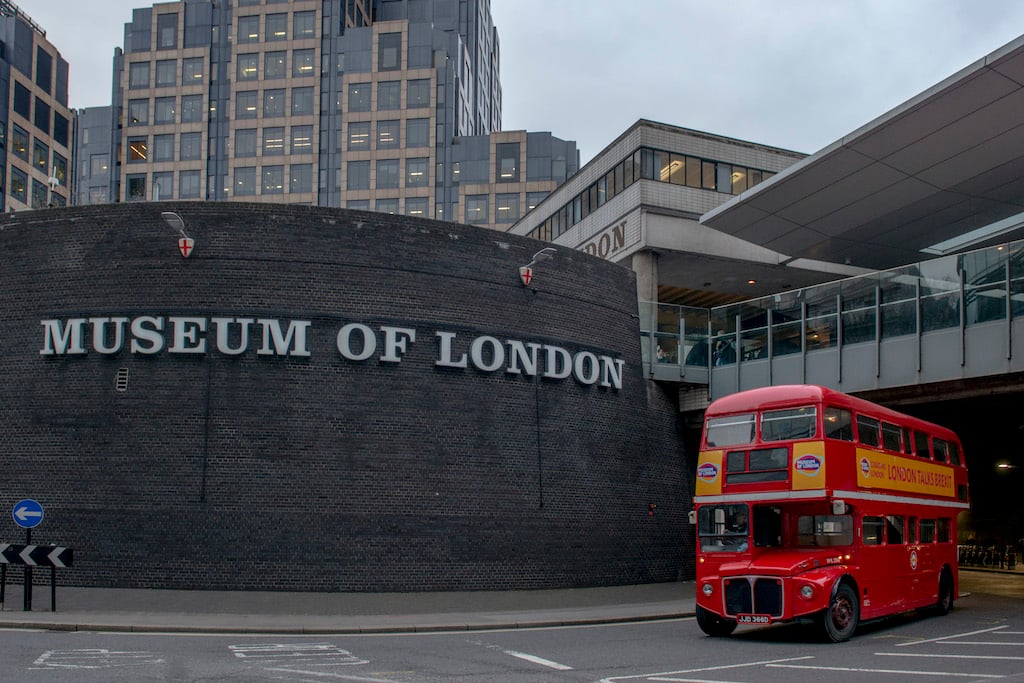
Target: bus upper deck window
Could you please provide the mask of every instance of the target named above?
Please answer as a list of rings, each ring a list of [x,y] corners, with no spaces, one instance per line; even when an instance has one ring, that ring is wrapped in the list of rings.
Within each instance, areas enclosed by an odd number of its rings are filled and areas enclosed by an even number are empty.
[[[958,445],[954,442],[948,442],[949,449],[950,463],[957,466],[961,465],[962,461],[960,455],[960,451]]]
[[[763,441],[784,441],[816,437],[817,413],[815,406],[806,406],[797,408],[767,411],[763,412],[761,418],[761,433]]]
[[[914,446],[915,454],[919,457],[929,459],[931,458],[931,454],[929,446],[928,434],[918,431],[914,431]]]
[[[947,441],[937,438],[933,438],[932,442],[933,444],[934,459],[939,462],[948,462],[949,460],[948,456]]]
[[[863,415],[858,415],[856,419],[857,424],[858,440],[861,443],[868,446],[877,447],[880,445],[879,432],[879,420]]]
[[[706,441],[708,447],[720,447],[753,443],[755,434],[755,417],[752,413],[713,418],[707,418]]]
[[[851,413],[847,410],[831,407],[826,407],[824,411],[824,429],[826,438],[848,441],[854,441]]]
[[[901,428],[897,425],[883,422],[881,425],[882,443],[884,449],[895,452],[901,452]]]

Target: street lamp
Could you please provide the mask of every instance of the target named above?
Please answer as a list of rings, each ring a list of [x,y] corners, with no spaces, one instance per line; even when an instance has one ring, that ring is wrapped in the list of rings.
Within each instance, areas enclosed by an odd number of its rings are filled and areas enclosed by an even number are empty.
[[[178,241],[179,250],[184,258],[189,257],[194,248],[194,240],[185,233],[183,218],[175,212],[166,211],[161,213],[161,218],[174,230],[181,236]]]
[[[47,182],[50,192],[49,201],[48,203],[49,207],[54,207],[56,204],[54,197],[56,190],[60,186],[60,181],[55,175],[51,175],[48,179]]]
[[[531,261],[527,264],[519,268],[519,275],[523,285],[528,286],[533,278],[533,266],[541,262],[551,259],[557,254],[557,250],[552,247],[547,247],[535,253]]]

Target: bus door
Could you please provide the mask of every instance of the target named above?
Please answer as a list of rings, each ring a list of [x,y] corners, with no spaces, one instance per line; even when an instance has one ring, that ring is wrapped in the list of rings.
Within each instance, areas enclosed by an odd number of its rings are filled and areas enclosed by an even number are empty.
[[[902,529],[898,534],[890,526],[889,516],[880,515],[864,515],[861,522],[860,583],[863,615],[868,618],[881,613],[903,610],[910,588],[909,552],[903,538]]]

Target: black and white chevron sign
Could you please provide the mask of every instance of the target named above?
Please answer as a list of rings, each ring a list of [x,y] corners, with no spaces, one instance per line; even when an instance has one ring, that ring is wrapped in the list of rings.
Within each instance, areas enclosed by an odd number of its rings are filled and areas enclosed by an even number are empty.
[[[73,563],[73,549],[64,547],[54,546],[19,545],[0,542],[0,564],[13,564],[35,566],[71,567]]]

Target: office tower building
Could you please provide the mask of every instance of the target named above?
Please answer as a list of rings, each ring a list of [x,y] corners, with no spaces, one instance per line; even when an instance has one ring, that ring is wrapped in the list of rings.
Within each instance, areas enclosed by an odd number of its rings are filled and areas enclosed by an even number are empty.
[[[501,95],[498,39],[487,0],[239,0],[233,3],[184,0],[135,10],[114,61],[115,165],[112,201],[191,199],[294,203],[364,209],[505,227],[579,168],[576,146],[545,133],[501,132]]]
[[[0,0],[0,97],[0,180],[0,211],[67,205],[69,197],[68,186],[72,113],[68,107],[69,64],[46,38],[46,32],[17,6],[5,0]]]

